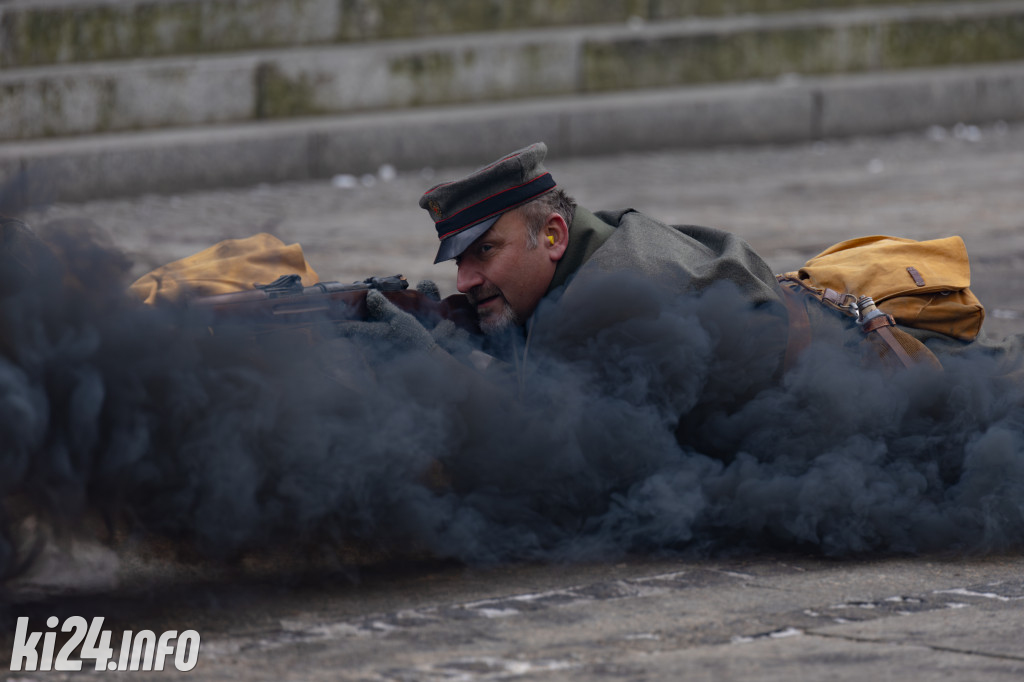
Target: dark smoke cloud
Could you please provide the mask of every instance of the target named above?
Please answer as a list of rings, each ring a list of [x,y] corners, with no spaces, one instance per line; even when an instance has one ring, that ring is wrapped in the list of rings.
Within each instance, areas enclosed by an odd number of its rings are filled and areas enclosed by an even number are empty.
[[[180,311],[147,308],[123,294],[129,262],[92,230],[68,223],[41,230],[56,257],[25,236],[18,252],[31,256],[4,263],[0,296],[0,490],[8,511],[27,499],[34,512],[68,520],[91,508],[147,534],[168,537],[216,558],[282,543],[363,543],[383,548],[416,549],[473,562],[611,557],[627,552],[811,547],[835,556],[867,551],[992,550],[1021,545],[1024,534],[1024,396],[1018,383],[1000,379],[1020,358],[976,348],[947,360],[945,373],[880,371],[837,339],[823,338],[780,381],[770,381],[777,369],[771,310],[753,315],[736,291],[724,285],[687,297],[668,296],[648,283],[619,275],[593,279],[582,298],[540,312],[563,320],[556,331],[536,330],[526,354],[521,377],[494,381],[487,389],[423,354],[360,337],[337,339],[311,350],[287,339],[267,339],[259,350],[232,335],[209,337],[203,324]],[[7,515],[0,547],[0,567],[9,572],[17,567]]]

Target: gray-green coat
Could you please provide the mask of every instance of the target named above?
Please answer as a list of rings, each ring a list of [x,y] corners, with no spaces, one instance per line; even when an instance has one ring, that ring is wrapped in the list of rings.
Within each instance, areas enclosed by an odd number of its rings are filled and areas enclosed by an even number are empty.
[[[618,391],[618,383],[643,383],[643,390],[619,398],[638,401],[649,400],[662,408],[680,440],[714,451],[703,432],[703,414],[732,410],[779,377],[785,348],[787,320],[780,289],[770,268],[743,240],[727,232],[705,227],[667,225],[632,210],[592,213],[579,207],[570,228],[570,244],[555,272],[548,294],[527,325],[527,352],[541,362],[547,354],[566,362],[586,365],[598,390]]]

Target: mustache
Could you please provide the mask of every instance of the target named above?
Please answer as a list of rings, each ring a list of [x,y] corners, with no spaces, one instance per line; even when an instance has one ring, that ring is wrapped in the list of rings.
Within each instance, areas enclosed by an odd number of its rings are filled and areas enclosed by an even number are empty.
[[[472,305],[476,305],[481,301],[494,296],[503,296],[501,290],[496,286],[492,284],[483,284],[472,288],[465,294]]]

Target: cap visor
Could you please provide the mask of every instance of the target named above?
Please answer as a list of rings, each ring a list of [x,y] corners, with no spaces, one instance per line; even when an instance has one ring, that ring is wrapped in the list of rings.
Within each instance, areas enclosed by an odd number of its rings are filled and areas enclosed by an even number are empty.
[[[434,262],[435,264],[455,258],[459,255],[488,230],[502,215],[498,215],[485,220],[448,237],[442,240]]]

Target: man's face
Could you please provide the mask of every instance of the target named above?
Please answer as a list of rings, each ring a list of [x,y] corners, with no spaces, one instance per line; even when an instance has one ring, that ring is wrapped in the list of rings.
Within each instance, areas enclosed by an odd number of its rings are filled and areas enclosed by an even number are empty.
[[[477,309],[482,330],[490,335],[514,325],[521,325],[533,312],[551,282],[557,262],[565,250],[546,242],[545,232],[541,233],[541,244],[533,248],[529,248],[527,225],[520,212],[514,209],[506,213],[485,233],[456,258],[458,290],[467,295]]]

